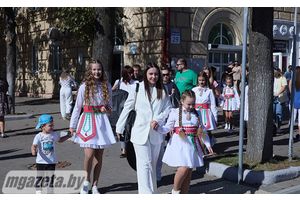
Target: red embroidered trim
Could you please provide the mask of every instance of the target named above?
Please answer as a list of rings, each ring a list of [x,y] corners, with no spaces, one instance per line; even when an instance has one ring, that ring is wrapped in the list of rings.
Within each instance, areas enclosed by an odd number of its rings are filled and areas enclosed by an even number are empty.
[[[101,106],[84,106],[84,111],[83,112],[93,113],[97,113],[101,112],[101,108],[105,106],[103,105],[99,105]]]
[[[92,134],[90,136],[86,137],[84,135],[83,136],[81,132],[83,124],[85,119],[85,115],[86,115],[84,112],[80,122],[79,127],[77,131],[77,136],[78,136],[85,142],[91,139],[96,136],[96,122],[94,113],[92,113]]]
[[[195,107],[195,109],[210,109],[210,104],[196,104]]]
[[[179,134],[181,130],[184,130],[184,133],[187,134],[196,134],[197,132],[197,127],[195,126],[183,126],[181,127],[175,127],[175,133],[178,134]]]

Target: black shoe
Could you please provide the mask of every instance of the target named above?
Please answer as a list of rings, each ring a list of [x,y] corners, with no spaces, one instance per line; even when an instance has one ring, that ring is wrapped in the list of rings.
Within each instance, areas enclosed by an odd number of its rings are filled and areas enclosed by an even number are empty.
[[[67,113],[65,118],[68,120],[72,119],[71,118],[71,115],[68,113]]]
[[[126,158],[126,154],[124,153],[123,152],[120,156],[120,158]]]

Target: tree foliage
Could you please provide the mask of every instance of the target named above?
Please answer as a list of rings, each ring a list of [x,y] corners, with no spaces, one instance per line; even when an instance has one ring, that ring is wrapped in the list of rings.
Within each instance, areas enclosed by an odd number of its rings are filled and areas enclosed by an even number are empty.
[[[97,33],[103,36],[104,32],[104,29],[102,25],[102,18],[97,15],[97,8],[79,7],[63,7],[57,9],[56,14],[58,19],[56,23],[57,27],[61,29],[64,32],[68,32],[72,34],[81,41],[86,42],[92,42],[94,38]],[[105,13],[103,14],[112,17],[112,23],[117,24],[119,23],[122,17],[124,17],[122,9],[118,8],[111,8],[107,9],[102,9]]]
[[[71,33],[72,34],[78,39],[81,41],[87,42],[91,42],[93,39],[96,32],[99,31],[99,26],[96,26],[97,19],[96,16],[95,12],[95,8],[69,7],[60,7],[62,8],[58,8],[57,12],[56,12],[58,20],[57,20],[56,24],[62,31]]]

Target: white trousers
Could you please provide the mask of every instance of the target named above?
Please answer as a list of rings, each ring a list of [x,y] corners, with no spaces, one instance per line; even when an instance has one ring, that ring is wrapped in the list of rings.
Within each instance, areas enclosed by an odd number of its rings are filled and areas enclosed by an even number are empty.
[[[140,194],[153,194],[158,193],[157,188],[156,170],[156,166],[160,150],[161,144],[155,144],[155,145],[150,143],[149,138],[145,145],[141,145],[133,144],[134,146],[136,157],[137,170],[138,192]]]
[[[66,113],[70,114],[71,110],[71,108],[73,100],[72,95],[72,91],[71,87],[61,87],[60,92],[60,107],[61,115],[62,117],[66,117]]]
[[[298,125],[300,128],[300,109],[295,109],[294,107],[294,120],[296,124],[296,118],[298,113]]]

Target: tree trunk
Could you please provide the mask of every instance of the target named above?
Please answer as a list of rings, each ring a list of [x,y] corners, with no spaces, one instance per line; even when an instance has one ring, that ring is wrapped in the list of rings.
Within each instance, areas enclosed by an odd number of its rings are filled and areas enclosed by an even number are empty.
[[[272,43],[273,37],[272,33],[273,17],[273,8],[251,8],[251,15],[252,17],[251,22],[249,44],[249,110],[248,133],[248,137],[246,153],[245,159],[248,164],[255,164],[267,161],[271,159],[273,154],[273,140],[272,136],[273,132],[273,78],[272,55]]]
[[[16,25],[15,20],[15,13],[13,8],[5,8],[5,20],[6,26],[5,30],[6,50],[7,48],[6,55],[6,68],[7,76],[6,76],[9,87],[8,89],[8,93],[11,99],[11,112],[15,114],[15,89],[16,69],[16,34],[15,29]]]
[[[114,10],[113,8],[109,8],[97,7],[96,9],[95,7],[97,18],[97,23],[96,21],[97,30],[93,43],[93,49],[92,56],[97,59],[98,59],[102,62],[104,69],[105,72],[109,80],[110,81],[111,81],[112,63],[113,45],[112,40],[112,29],[114,26],[112,25],[113,21],[111,17]]]

